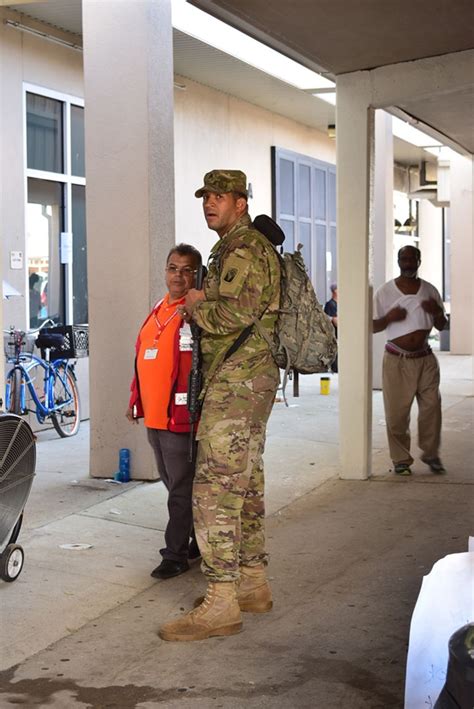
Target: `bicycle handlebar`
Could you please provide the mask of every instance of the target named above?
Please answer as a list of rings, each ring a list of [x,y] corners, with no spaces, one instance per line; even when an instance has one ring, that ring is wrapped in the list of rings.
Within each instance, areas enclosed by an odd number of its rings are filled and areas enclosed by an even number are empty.
[[[38,330],[40,331],[44,328],[48,326],[55,326],[58,324],[52,318],[48,318],[39,326]]]
[[[8,329],[3,329],[3,333],[9,335],[19,334],[26,335],[32,335],[40,332],[44,328],[50,326],[56,326],[57,324],[52,318],[48,318],[37,328],[25,331],[18,329],[13,325]]]

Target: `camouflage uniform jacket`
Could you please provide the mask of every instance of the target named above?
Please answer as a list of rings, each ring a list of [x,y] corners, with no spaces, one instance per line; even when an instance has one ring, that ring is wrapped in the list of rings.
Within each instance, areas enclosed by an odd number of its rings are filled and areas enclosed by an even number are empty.
[[[204,372],[209,381],[216,370],[229,370],[231,381],[245,381],[275,368],[268,344],[253,327],[250,335],[231,357],[221,366],[225,354],[243,330],[261,317],[261,322],[271,336],[274,330],[280,298],[280,268],[278,256],[270,242],[259,232],[252,228],[250,217],[246,213],[212,248],[209,260],[208,271],[204,286],[206,300],[199,303],[193,313],[193,317],[202,330],[201,345]]]

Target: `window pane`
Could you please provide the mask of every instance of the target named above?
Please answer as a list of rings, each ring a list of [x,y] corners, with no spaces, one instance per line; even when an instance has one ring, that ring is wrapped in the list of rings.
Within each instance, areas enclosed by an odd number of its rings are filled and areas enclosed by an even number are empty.
[[[319,302],[323,304],[326,300],[326,226],[316,226],[316,278],[315,289]]]
[[[27,92],[27,164],[28,168],[60,173],[63,173],[63,133],[62,102]]]
[[[284,159],[280,159],[280,200],[281,198],[280,212],[289,215],[294,215],[295,211],[294,200],[294,162]]]
[[[336,175],[332,172],[328,172],[328,179],[329,213],[329,220],[332,222],[336,222]]]
[[[285,250],[289,252],[293,252],[295,247],[294,230],[294,222],[287,220],[281,220],[280,225],[285,235],[285,239],[284,246]]]
[[[314,171],[314,197],[315,219],[326,220],[326,171],[316,168]]]
[[[299,174],[298,193],[299,199],[298,216],[307,217],[311,217],[311,194],[310,173],[311,171],[309,166],[299,164]]]
[[[73,243],[73,320],[74,324],[84,324],[88,322],[88,298],[87,275],[87,252],[86,229],[85,187],[80,185],[72,185],[72,221]]]
[[[71,170],[73,175],[78,176],[85,177],[85,155],[84,132],[84,109],[79,106],[71,105]]]
[[[31,328],[38,327],[46,318],[51,317],[58,321],[63,322],[63,309],[61,304],[62,280],[62,272],[59,257],[59,237],[62,227],[63,202],[62,197],[63,187],[61,183],[33,179],[29,178],[28,183],[28,197],[26,227],[26,246],[28,266],[30,319],[29,324]]]
[[[309,223],[300,222],[298,225],[298,242],[302,244],[303,247],[301,251],[310,279],[312,276],[312,265],[311,242],[311,224]]]

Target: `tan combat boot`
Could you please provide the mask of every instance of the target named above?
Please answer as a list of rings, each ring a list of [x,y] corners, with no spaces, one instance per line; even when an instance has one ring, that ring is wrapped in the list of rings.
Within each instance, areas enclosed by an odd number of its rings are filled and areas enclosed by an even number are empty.
[[[229,582],[212,583],[210,582],[205,597],[200,605],[177,620],[169,622],[162,626],[158,633],[163,640],[174,641],[184,641],[201,640],[216,636],[226,636],[238,633],[242,627],[240,609],[236,598],[235,583]]]
[[[237,591],[237,598],[240,609],[245,612],[262,613],[270,611],[273,605],[270,586],[266,577],[265,568],[263,564],[256,566],[240,566],[240,572],[241,576]]]
[[[237,585],[237,600],[241,611],[245,612],[262,613],[270,611],[273,605],[270,586],[266,577],[264,564],[252,567],[244,566],[240,566],[240,579]],[[199,596],[193,604],[196,609],[204,600],[204,596]]]

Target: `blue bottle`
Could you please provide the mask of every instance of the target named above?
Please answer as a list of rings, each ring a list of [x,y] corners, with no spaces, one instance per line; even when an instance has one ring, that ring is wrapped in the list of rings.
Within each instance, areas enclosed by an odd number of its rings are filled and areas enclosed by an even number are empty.
[[[121,482],[130,482],[130,450],[127,448],[122,448],[119,452],[119,470]]]

